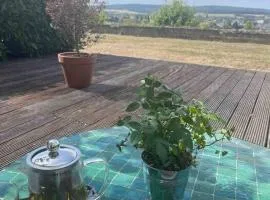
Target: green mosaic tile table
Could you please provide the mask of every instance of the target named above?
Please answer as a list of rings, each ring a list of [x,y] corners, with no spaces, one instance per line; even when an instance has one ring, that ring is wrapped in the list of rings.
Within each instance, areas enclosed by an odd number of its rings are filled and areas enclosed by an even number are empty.
[[[212,199],[223,200],[230,200],[234,199],[241,200],[270,200],[270,150],[236,139],[232,139],[232,141],[218,144],[212,147],[210,147],[199,153],[197,167],[191,169],[187,186],[185,190],[184,199],[189,199],[208,200]],[[83,159],[91,157],[105,157],[109,163],[110,170],[109,181],[110,183],[105,193],[104,199],[113,200],[142,200],[147,199],[146,187],[143,179],[142,166],[140,158],[140,152],[131,147],[127,147],[121,154],[115,145],[118,142],[127,134],[127,128],[113,127],[115,128],[97,130],[84,133],[61,139],[61,143],[73,145],[77,147],[81,150]],[[17,170],[23,163],[24,157],[0,172],[0,181],[7,181],[27,188],[27,179],[25,175]],[[97,187],[99,187],[103,178],[103,166],[99,165],[93,165],[84,170],[85,180],[90,182]],[[219,154],[215,154],[216,149],[228,150],[228,154],[224,157]],[[24,198],[28,195],[26,191],[21,191],[20,197]]]

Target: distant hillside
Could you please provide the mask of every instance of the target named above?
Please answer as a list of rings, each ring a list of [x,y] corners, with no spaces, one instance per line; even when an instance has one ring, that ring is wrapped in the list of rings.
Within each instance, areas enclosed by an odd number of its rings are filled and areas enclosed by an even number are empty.
[[[142,13],[151,13],[157,10],[162,6],[160,5],[154,5],[148,4],[150,5],[145,4],[141,5],[143,4],[116,4],[114,5],[106,5],[106,9],[119,10],[128,10],[133,12]]]
[[[268,9],[245,8],[240,7],[222,6],[199,6],[195,7],[196,12],[204,12],[218,14],[216,13],[225,14],[259,14],[270,15],[270,10]],[[157,10],[161,7],[161,5],[157,5],[133,4],[115,4],[113,5],[107,5],[106,9],[121,10],[128,10],[133,12],[144,13],[151,13]]]
[[[197,12],[206,12],[216,14],[255,14],[253,15],[259,14],[270,15],[270,10],[268,9],[249,8],[238,7],[224,6],[197,6],[195,8]]]

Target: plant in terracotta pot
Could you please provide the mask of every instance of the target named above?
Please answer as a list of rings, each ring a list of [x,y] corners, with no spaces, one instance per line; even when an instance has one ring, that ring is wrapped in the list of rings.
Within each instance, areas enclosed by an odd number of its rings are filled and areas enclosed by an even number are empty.
[[[157,79],[149,75],[145,79],[141,81],[141,85],[139,88],[137,100],[129,104],[125,111],[133,115],[127,115],[118,121],[118,126],[125,126],[129,128],[129,134],[117,146],[121,151],[128,141],[135,147],[142,150],[141,158],[143,159],[144,177],[147,184],[148,190],[153,200],[164,200],[181,199],[184,192],[185,186],[188,180],[189,170],[191,166],[196,166],[196,155],[199,150],[216,143],[225,139],[230,139],[232,130],[225,128],[217,131],[211,124],[218,122],[224,123],[222,119],[216,114],[207,110],[201,102],[194,100],[190,103],[184,102],[181,95],[169,88]],[[222,152],[223,156],[227,152]]]
[[[58,54],[58,59],[62,66],[66,83],[69,87],[78,89],[86,87],[90,85],[92,78],[93,71],[93,67],[95,62],[95,57],[91,54],[79,52],[86,44],[92,44],[98,41],[100,35],[91,33],[91,27],[95,26],[99,16],[104,6],[104,2],[97,0],[92,1],[86,0],[47,0],[46,10],[48,14],[51,18],[51,23],[54,28],[59,32],[64,42],[73,49],[76,51],[72,52],[66,52]]]

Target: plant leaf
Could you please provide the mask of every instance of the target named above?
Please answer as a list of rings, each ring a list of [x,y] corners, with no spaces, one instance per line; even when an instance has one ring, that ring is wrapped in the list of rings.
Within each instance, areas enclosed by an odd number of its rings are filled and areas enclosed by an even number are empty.
[[[132,117],[128,115],[126,116],[122,119],[126,122],[130,121]]]
[[[159,99],[169,98],[172,97],[173,94],[172,93],[167,91],[164,91],[160,93],[157,95],[158,100]]]
[[[165,164],[168,159],[168,151],[165,145],[166,144],[162,142],[162,139],[156,139],[156,153],[159,157],[160,158],[162,163]]]
[[[141,124],[139,122],[135,121],[129,121],[127,124],[130,128],[140,131],[141,129]]]
[[[157,88],[161,86],[163,84],[159,81],[154,81],[153,86]]]
[[[145,84],[149,86],[151,86],[153,83],[153,79],[151,77],[147,77],[143,80],[145,80]]]
[[[137,102],[133,102],[129,104],[126,109],[126,112],[132,112],[136,110],[140,107],[140,104]]]
[[[125,121],[124,120],[120,120],[117,122],[117,126],[124,126],[125,125]]]
[[[136,145],[137,144],[141,141],[142,137],[140,133],[137,131],[132,131],[130,137],[130,141],[132,145]]]
[[[224,156],[228,154],[228,152],[226,151],[222,151],[222,156]]]
[[[150,104],[146,101],[145,100],[142,104],[143,109],[147,109],[146,110],[150,108]]]

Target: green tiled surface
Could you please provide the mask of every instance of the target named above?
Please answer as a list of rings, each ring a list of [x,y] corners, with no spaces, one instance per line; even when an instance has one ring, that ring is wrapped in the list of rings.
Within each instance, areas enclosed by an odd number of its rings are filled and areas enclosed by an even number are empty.
[[[189,177],[184,196],[184,199],[201,200],[207,199],[230,200],[234,199],[241,200],[266,200],[270,199],[270,150],[235,139],[234,138],[231,142],[227,142],[210,147],[199,153],[197,167],[190,170]],[[61,143],[73,145],[77,147],[81,150],[83,159],[94,157],[100,157],[104,158],[109,162],[110,172],[108,179],[110,183],[105,194],[105,199],[114,200],[142,200],[147,199],[146,187],[144,182],[140,157],[140,152],[131,147],[127,147],[121,154],[114,145],[121,140],[127,133],[127,128],[114,127],[110,129],[102,129],[84,133],[70,137],[61,139]],[[17,170],[22,166],[23,158],[0,172],[0,181],[7,181],[27,188],[27,179],[25,175]],[[88,167],[84,170],[85,180],[96,186],[97,188],[101,186],[104,174],[104,166],[101,164],[96,164]],[[225,157],[215,154],[216,148],[220,148],[229,152]],[[22,197],[27,196],[26,192],[21,192]]]

